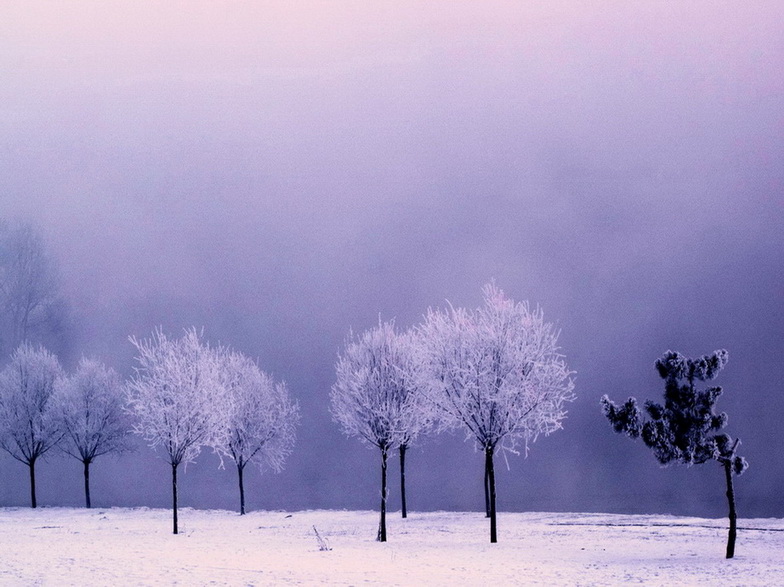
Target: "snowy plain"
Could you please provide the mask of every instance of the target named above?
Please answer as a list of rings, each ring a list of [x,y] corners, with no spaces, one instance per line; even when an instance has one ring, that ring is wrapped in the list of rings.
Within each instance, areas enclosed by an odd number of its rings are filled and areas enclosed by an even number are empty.
[[[171,534],[171,512],[164,509],[132,508],[81,509],[71,508],[0,508],[0,585],[469,585],[616,585],[632,583],[656,585],[783,585],[784,577],[784,519],[742,519],[735,560],[723,559],[726,536],[725,520],[664,516],[552,513],[499,513],[499,543],[489,544],[487,519],[477,512],[411,512],[406,520],[394,511],[388,515],[388,543],[375,542],[378,512],[325,510],[292,512],[260,511],[241,516],[230,511],[180,509],[180,535]],[[331,550],[320,550],[313,526],[328,542]]]

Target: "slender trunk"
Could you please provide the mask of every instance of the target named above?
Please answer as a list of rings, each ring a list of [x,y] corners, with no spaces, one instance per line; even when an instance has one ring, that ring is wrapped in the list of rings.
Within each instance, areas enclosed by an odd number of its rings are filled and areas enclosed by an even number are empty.
[[[489,469],[487,464],[487,460],[485,460],[484,482],[484,486],[485,506],[486,517],[489,518],[491,514],[490,509],[490,498],[489,475]]]
[[[382,478],[381,497],[380,520],[377,538],[378,541],[382,542],[386,542],[386,513],[387,491],[387,452],[386,448],[381,448],[382,460]]]
[[[35,483],[35,458],[28,462],[30,477],[31,504],[31,508],[37,508],[36,492]]]
[[[489,489],[490,521],[490,543],[497,543],[496,505],[496,498],[493,457],[494,457],[494,447],[486,447],[485,452],[485,458],[487,477],[487,481]]]
[[[172,494],[173,502],[172,500],[173,516],[173,534],[178,534],[178,508],[177,485],[177,464],[172,463]]]
[[[90,488],[89,479],[89,472],[90,460],[83,460],[84,468],[84,486],[85,492],[86,508],[91,508]]]
[[[726,459],[723,464],[725,470],[725,474],[727,489],[726,493],[729,505],[729,532],[726,553],[726,558],[734,558],[735,545],[737,530],[737,516],[735,506],[735,500],[732,476],[732,460]]]
[[[405,456],[407,447],[405,444],[401,444],[399,449],[400,459],[400,473],[401,495],[401,503],[402,519],[407,517],[405,478]]]
[[[245,498],[243,476],[244,468],[245,464],[237,463],[240,498],[240,515],[245,515]]]

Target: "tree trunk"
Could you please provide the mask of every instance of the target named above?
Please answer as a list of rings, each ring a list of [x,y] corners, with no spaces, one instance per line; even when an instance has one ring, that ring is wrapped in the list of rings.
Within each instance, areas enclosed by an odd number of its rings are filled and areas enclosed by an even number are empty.
[[[89,472],[90,460],[83,460],[84,468],[84,486],[85,492],[86,508],[91,508],[90,488],[89,479]]]
[[[381,497],[380,520],[377,538],[378,541],[382,542],[386,542],[386,513],[387,491],[387,450],[384,448],[381,449],[382,459],[382,478]]]
[[[36,492],[35,481],[35,458],[28,463],[30,476],[31,505],[31,508],[37,508]]]
[[[494,457],[494,447],[486,447],[485,452],[485,462],[487,478],[487,482],[489,489],[490,521],[490,543],[497,543],[496,505],[496,499],[493,456]]]
[[[734,558],[735,545],[737,530],[737,517],[735,505],[735,500],[732,476],[732,463],[731,459],[726,459],[723,464],[725,470],[725,474],[727,489],[726,493],[729,505],[729,532],[726,553],[726,559]]]
[[[402,519],[407,517],[405,478],[405,456],[407,448],[406,444],[401,444],[399,449],[400,459],[400,473],[401,495],[401,505]]]
[[[178,508],[177,485],[177,464],[172,463],[172,494],[173,502],[172,500],[173,516],[173,534],[178,534]]]
[[[487,464],[487,460],[485,460],[484,477],[484,487],[485,505],[486,517],[489,518],[491,514],[490,509],[490,498],[489,475],[489,470]]]
[[[245,515],[245,498],[243,476],[244,468],[244,464],[237,463],[240,498],[240,515]]]

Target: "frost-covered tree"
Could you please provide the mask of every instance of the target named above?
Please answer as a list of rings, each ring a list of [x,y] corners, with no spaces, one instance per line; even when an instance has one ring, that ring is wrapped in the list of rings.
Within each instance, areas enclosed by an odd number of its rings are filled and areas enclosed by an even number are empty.
[[[65,303],[60,294],[58,271],[54,259],[47,253],[43,239],[32,225],[24,223],[11,224],[0,220],[0,354],[9,353],[21,343],[27,341],[42,341],[59,336],[65,312]]]
[[[407,518],[406,475],[405,468],[407,451],[417,438],[431,427],[433,419],[432,406],[427,400],[422,388],[423,383],[422,366],[417,353],[420,343],[417,333],[413,330],[409,330],[403,333],[397,334],[397,342],[399,350],[397,357],[399,370],[404,383],[401,387],[400,401],[402,426],[398,447],[400,471],[401,514],[403,518]]]
[[[696,359],[690,359],[676,352],[668,351],[655,362],[655,368],[665,382],[664,405],[649,400],[644,403],[647,419],[632,396],[621,407],[615,404],[605,395],[601,399],[603,411],[616,432],[626,434],[633,439],[641,437],[663,466],[675,462],[689,466],[715,460],[721,464],[725,474],[729,512],[729,533],[725,558],[732,558],[734,554],[737,526],[733,476],[742,474],[748,467],[746,460],[735,453],[740,441],[718,431],[728,425],[727,413],[716,413],[715,404],[722,391],[721,387],[709,387],[701,391],[696,389],[695,381],[712,381],[728,362],[727,350],[719,350]]]
[[[343,350],[339,355],[336,367],[336,381],[331,390],[331,411],[333,418],[347,435],[358,437],[364,442],[381,450],[381,502],[378,541],[386,541],[387,470],[387,459],[390,452],[404,443],[408,445],[418,433],[420,403],[415,392],[418,384],[412,368],[410,339],[397,333],[392,322],[380,322],[378,326],[366,331],[360,336],[349,335]]]
[[[299,404],[291,399],[285,382],[275,382],[272,377],[260,369],[254,361],[239,353],[234,352],[224,356],[222,367],[224,388],[227,395],[224,442],[216,447],[221,454],[231,459],[237,467],[240,496],[240,514],[245,515],[245,494],[243,477],[245,467],[253,460],[262,471],[265,466],[277,472],[281,470],[286,459],[293,449],[299,417]]]
[[[89,467],[97,457],[108,454],[124,452],[130,449],[129,434],[131,430],[131,423],[125,408],[125,388],[116,372],[95,360],[83,358],[72,375],[62,378],[56,387],[55,404],[64,435],[60,448],[69,455],[79,460],[83,465],[85,499],[86,507],[91,508]]]
[[[428,373],[428,396],[440,411],[441,428],[462,428],[484,454],[484,467],[489,493],[490,525],[490,540],[497,543],[496,500],[494,457],[500,449],[514,452],[521,445],[526,449],[541,434],[548,434],[560,428],[566,413],[564,404],[574,398],[571,374],[557,345],[558,333],[551,324],[544,322],[542,310],[531,310],[527,303],[516,303],[506,297],[492,282],[483,288],[484,306],[471,310],[450,306],[445,310],[429,310],[420,331],[422,346],[422,358]]]
[[[62,375],[62,369],[56,356],[41,346],[37,347],[24,343],[14,351],[10,362],[0,374],[0,446],[14,458],[28,466],[30,479],[31,507],[37,508],[35,477],[35,463],[59,442],[63,433],[52,401],[56,384]]]
[[[173,534],[178,534],[178,516],[177,470],[179,465],[193,463],[204,446],[217,446],[224,443],[226,404],[220,366],[227,351],[221,347],[211,348],[194,328],[190,328],[180,339],[169,338],[158,328],[149,339],[137,340],[134,336],[129,339],[137,350],[135,373],[128,385],[128,400],[130,409],[137,419],[134,429],[154,449],[162,449],[171,467],[172,483]]]

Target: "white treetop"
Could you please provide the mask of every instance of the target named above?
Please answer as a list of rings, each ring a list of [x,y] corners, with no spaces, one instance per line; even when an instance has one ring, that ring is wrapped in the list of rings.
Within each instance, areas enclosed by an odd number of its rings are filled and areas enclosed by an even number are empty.
[[[95,360],[82,358],[75,374],[62,379],[56,390],[56,403],[65,436],[60,448],[70,455],[80,460],[89,462],[99,456],[114,452],[121,452],[128,449],[129,442],[128,435],[131,430],[131,425],[125,409],[125,401],[124,386],[116,372]]]
[[[412,353],[412,337],[405,335],[399,335],[390,321],[378,325],[355,338],[352,332],[336,365],[336,381],[331,390],[331,411],[333,418],[348,436],[357,436],[364,442],[380,448],[382,460],[381,502],[378,541],[386,541],[387,456],[390,450],[399,447],[402,455],[405,447],[416,435],[427,422],[426,413],[421,410],[418,388],[417,364]]]
[[[43,347],[37,347],[24,343],[13,354],[10,362],[0,374],[0,446],[15,459],[32,466],[39,457],[43,455],[60,441],[62,434],[59,420],[53,407],[52,399],[56,383],[63,373],[57,357]]]
[[[163,449],[172,465],[193,462],[204,446],[214,446],[222,442],[225,431],[226,398],[224,393],[220,365],[227,351],[223,347],[211,348],[202,341],[199,333],[192,327],[179,339],[170,339],[159,328],[150,339],[139,340],[130,338],[138,353],[136,371],[128,385],[130,409],[137,419],[134,429],[153,448]]]
[[[271,376],[261,370],[255,362],[242,354],[234,352],[226,355],[223,367],[227,397],[227,406],[225,442],[215,448],[221,453],[230,458],[240,467],[253,460],[260,469],[265,465],[276,471],[280,471],[295,442],[296,429],[299,419],[299,405],[290,398],[286,383],[275,382]]]
[[[408,447],[421,434],[429,430],[433,422],[433,408],[423,390],[423,367],[419,357],[420,338],[417,332],[412,329],[396,334],[398,351],[395,360],[400,375],[402,395],[400,418],[402,422],[400,444]]]
[[[464,426],[469,438],[473,438],[483,449],[514,449],[522,443],[525,448],[540,435],[557,430],[566,414],[564,404],[574,398],[571,375],[557,346],[558,334],[550,324],[544,322],[541,309],[531,310],[527,303],[516,303],[506,298],[501,290],[491,283],[483,288],[484,306],[474,310],[450,307],[446,310],[429,310],[424,323],[420,328],[421,358],[428,371],[428,397],[440,410],[442,428]]]
[[[333,418],[348,436],[357,436],[365,442],[385,450],[410,442],[427,423],[426,413],[422,408],[418,387],[417,365],[412,352],[412,339],[410,335],[397,333],[392,322],[384,322],[356,337],[351,333],[336,366],[336,382],[331,389],[331,411]]]

